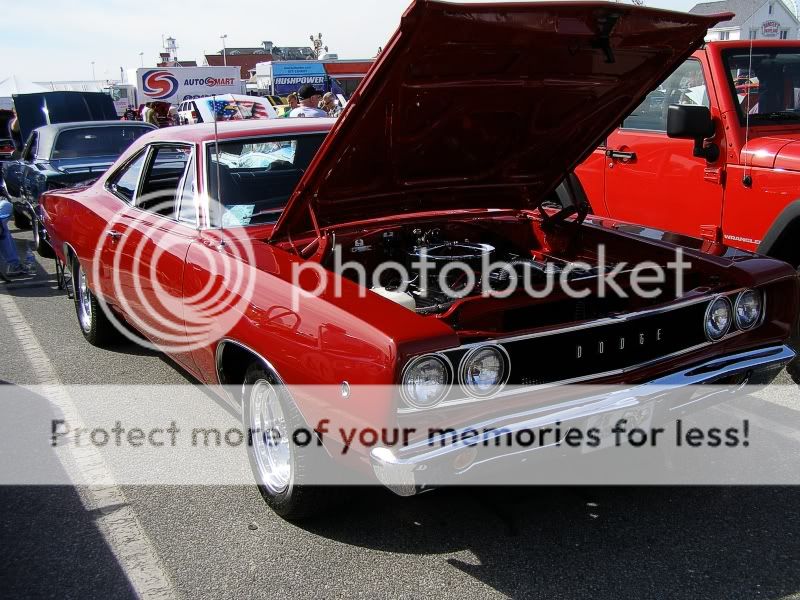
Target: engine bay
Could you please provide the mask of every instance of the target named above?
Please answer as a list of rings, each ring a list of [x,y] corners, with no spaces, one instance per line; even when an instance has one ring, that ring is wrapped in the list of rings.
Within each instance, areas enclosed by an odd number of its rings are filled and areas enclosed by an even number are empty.
[[[595,290],[602,275],[614,274],[621,289],[629,290],[631,266],[614,257],[625,255],[611,247],[601,250],[589,240],[583,228],[560,227],[554,232],[543,231],[541,221],[510,215],[496,218],[417,222],[355,230],[337,231],[331,235],[329,250],[322,259],[323,266],[365,286],[372,291],[419,314],[440,317],[457,329],[509,330],[560,322],[596,318],[632,308],[633,303],[647,304],[647,300],[615,296],[601,298],[589,292],[581,299],[564,293],[563,281],[573,290]],[[533,303],[550,307],[548,311],[530,311]]]

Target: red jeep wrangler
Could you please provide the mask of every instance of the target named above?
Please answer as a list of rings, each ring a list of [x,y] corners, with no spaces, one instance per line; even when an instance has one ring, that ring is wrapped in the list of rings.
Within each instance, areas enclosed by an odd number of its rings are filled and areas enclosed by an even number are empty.
[[[796,41],[713,42],[698,50],[655,90],[576,171],[593,213],[713,241],[786,260],[796,267],[800,266],[800,44]]]

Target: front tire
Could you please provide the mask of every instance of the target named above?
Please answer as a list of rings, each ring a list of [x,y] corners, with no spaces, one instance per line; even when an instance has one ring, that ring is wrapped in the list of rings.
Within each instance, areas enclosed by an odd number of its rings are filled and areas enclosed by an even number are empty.
[[[72,264],[74,299],[78,322],[84,337],[91,345],[98,347],[108,347],[116,338],[118,333],[113,324],[108,318],[101,304],[89,288],[86,274],[77,258],[73,257]]]
[[[255,362],[247,369],[242,389],[243,423],[248,432],[248,456],[251,468],[259,490],[266,503],[279,515],[287,520],[294,521],[319,515],[329,502],[332,490],[323,486],[309,484],[322,461],[327,459],[324,448],[317,446],[315,438],[306,448],[293,442],[294,433],[301,430],[310,431],[279,378],[259,362]]]

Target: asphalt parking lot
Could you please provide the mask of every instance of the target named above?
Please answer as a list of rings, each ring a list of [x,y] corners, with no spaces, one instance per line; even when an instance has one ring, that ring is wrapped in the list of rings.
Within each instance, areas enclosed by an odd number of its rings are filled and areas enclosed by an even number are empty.
[[[800,598],[800,490],[793,488],[517,488],[447,489],[405,500],[380,489],[353,491],[344,507],[327,518],[298,527],[281,520],[266,508],[254,486],[222,487],[123,487],[115,503],[94,510],[79,489],[68,487],[0,487],[0,546],[4,549],[0,580],[2,597],[71,598],[136,597],[137,592],[155,598],[369,597],[538,598]],[[72,303],[55,286],[53,262],[40,259],[35,279],[1,287],[0,343],[5,350],[0,366],[0,379],[11,384],[40,384],[41,365],[31,364],[30,353],[20,351],[20,327],[33,336],[59,383],[66,384],[192,384],[192,380],[166,358],[129,343],[110,351],[89,347],[79,332]],[[130,576],[131,559],[98,522],[109,523],[122,514],[136,522],[139,549],[159,574],[150,582]],[[30,237],[25,232],[12,231],[21,245]],[[799,400],[784,408],[800,411]]]

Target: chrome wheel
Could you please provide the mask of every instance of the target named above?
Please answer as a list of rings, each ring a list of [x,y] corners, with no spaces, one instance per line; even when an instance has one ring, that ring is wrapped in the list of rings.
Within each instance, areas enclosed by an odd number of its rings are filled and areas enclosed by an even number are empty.
[[[79,321],[82,329],[86,332],[91,331],[93,315],[92,310],[91,297],[85,273],[83,269],[79,269],[77,285],[75,290],[77,302]]]
[[[250,392],[250,427],[253,443],[253,453],[261,482],[265,486],[274,494],[279,494],[287,490],[291,481],[292,471],[292,462],[289,432],[286,420],[276,388],[266,380],[260,379],[252,385]]]

